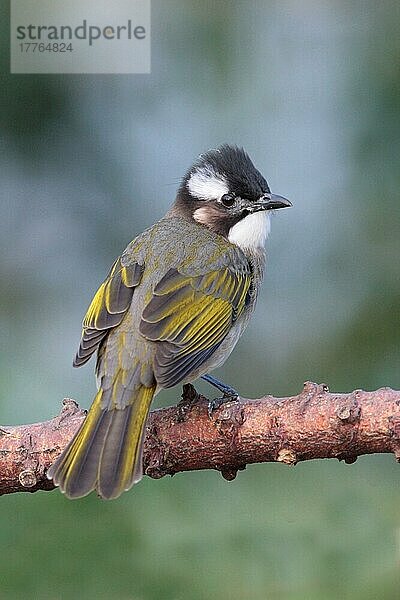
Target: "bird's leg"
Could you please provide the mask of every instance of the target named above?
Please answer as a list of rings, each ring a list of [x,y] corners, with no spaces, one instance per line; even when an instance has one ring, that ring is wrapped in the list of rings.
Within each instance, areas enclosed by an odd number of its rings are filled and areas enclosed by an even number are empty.
[[[206,381],[213,386],[223,393],[223,396],[209,401],[208,408],[208,413],[211,418],[213,412],[220,407],[223,403],[231,401],[238,401],[239,397],[238,393],[235,389],[228,385],[220,381],[214,377],[208,374],[206,374],[201,376],[202,379]]]
[[[201,376],[202,379],[206,381],[221,392],[223,393],[224,397],[239,397],[238,392],[232,387],[222,382],[209,374],[206,374]]]

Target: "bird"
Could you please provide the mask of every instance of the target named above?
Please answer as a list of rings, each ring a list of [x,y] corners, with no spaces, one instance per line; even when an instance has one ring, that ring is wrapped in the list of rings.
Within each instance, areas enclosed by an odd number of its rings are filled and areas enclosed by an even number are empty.
[[[270,232],[270,211],[292,206],[289,200],[271,192],[268,184],[242,147],[225,144],[200,155],[181,180],[174,202],[164,217],[135,238],[116,260],[94,296],[83,321],[80,345],[72,365],[79,368],[97,352],[96,371],[98,390],[84,422],[71,441],[48,471],[47,476],[69,499],[80,498],[95,490],[102,499],[115,499],[143,477],[143,448],[148,412],[153,398],[160,390],[192,382],[201,377],[225,393],[233,389],[214,378],[209,372],[222,365],[231,353],[253,313],[264,271],[266,238]]]

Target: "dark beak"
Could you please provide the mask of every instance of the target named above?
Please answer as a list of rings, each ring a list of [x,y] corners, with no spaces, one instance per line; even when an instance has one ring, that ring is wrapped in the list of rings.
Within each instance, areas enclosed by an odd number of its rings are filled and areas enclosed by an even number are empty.
[[[287,199],[279,195],[273,194],[265,194],[259,198],[255,204],[256,208],[256,211],[265,210],[274,210],[293,206],[292,203]]]

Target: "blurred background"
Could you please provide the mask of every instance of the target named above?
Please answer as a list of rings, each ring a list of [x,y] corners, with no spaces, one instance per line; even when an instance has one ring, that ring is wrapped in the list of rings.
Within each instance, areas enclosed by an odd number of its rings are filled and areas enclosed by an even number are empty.
[[[291,198],[294,208],[276,215],[268,245],[269,264],[256,316],[228,363],[216,373],[247,396],[298,394],[305,379],[328,383],[332,390],[374,389],[384,384],[399,389],[400,119],[400,6],[399,2],[245,1],[152,0],[152,75],[9,75],[8,9],[2,4],[0,124],[1,282],[0,422],[8,425],[44,420],[59,412],[62,398],[69,395],[88,408],[95,391],[93,365],[74,371],[70,364],[79,340],[81,319],[94,292],[117,255],[136,234],[164,214],[173,199],[180,178],[197,154],[226,141],[244,146],[275,192]],[[162,600],[245,600],[398,599],[400,580],[400,468],[390,455],[360,458],[353,466],[329,460],[304,463],[292,468],[276,464],[251,465],[230,484],[216,472],[187,473],[157,481],[148,479],[110,504],[91,497],[71,503],[58,493],[15,494],[0,499],[0,598]],[[176,402],[181,392],[178,388],[157,397],[158,406]],[[203,383],[197,387],[209,396],[214,392]]]

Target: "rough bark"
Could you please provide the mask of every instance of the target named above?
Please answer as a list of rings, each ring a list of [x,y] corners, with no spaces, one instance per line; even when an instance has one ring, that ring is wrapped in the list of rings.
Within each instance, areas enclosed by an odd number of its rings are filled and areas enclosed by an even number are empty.
[[[238,471],[251,463],[276,461],[291,465],[303,460],[334,458],[352,463],[361,455],[376,453],[393,453],[400,461],[400,392],[386,387],[373,392],[358,390],[348,394],[329,393],[327,386],[306,382],[303,391],[297,396],[282,398],[269,396],[256,400],[243,399],[226,403],[209,415],[207,398],[198,395],[191,385],[185,386],[182,400],[177,406],[156,410],[149,417],[144,457],[144,470],[149,477],[157,478],[183,471],[217,468],[228,481],[234,479]],[[60,415],[46,422],[12,427],[0,427],[0,494],[53,489],[53,483],[46,478],[46,471],[75,433],[87,415],[72,399],[65,399]]]

